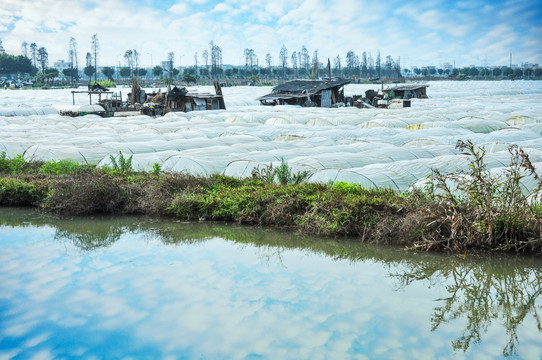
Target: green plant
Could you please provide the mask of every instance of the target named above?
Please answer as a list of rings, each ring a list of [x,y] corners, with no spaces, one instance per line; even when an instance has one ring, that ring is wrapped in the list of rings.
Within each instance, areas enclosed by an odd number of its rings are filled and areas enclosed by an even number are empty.
[[[8,173],[9,168],[8,163],[7,155],[5,151],[4,150],[1,154],[0,152],[0,173]]]
[[[293,174],[291,169],[285,160],[281,157],[281,164],[276,168],[275,173],[278,180],[281,185],[293,184],[297,185],[301,183],[306,180],[310,173],[309,171],[304,171]]]
[[[99,81],[98,84],[106,88],[114,88],[116,87],[116,83],[114,81],[108,80],[101,80],[103,81]]]
[[[5,151],[0,154],[0,173],[9,174],[22,174],[26,167],[27,163],[23,156],[19,154],[14,159],[8,159]]]
[[[290,168],[284,159],[285,158],[281,158],[281,164],[276,168],[275,173],[276,176],[278,180],[281,185],[286,185],[290,182],[291,178],[291,170]]]
[[[444,175],[435,169],[425,190],[433,200],[433,205],[429,204],[428,212],[432,214],[426,225],[423,248],[443,247],[454,251],[474,247],[519,251],[528,248],[542,247],[541,241],[539,206],[530,202],[530,196],[538,194],[542,188],[542,182],[530,161],[528,155],[515,145],[510,146],[508,150],[511,156],[511,163],[501,175],[495,175],[488,170],[485,160],[485,150],[481,147],[476,147],[472,142],[459,140],[456,147],[470,158],[468,170]],[[520,180],[529,175],[538,182],[538,186],[529,194],[523,194]]]
[[[259,180],[268,183],[273,183],[276,177],[279,184],[283,185],[287,185],[291,184],[296,185],[300,184],[305,181],[311,172],[307,171],[298,172],[294,174],[284,158],[281,158],[281,164],[277,168],[273,168],[272,162],[268,165],[263,165],[261,170],[259,165],[252,170],[251,174],[253,179]]]
[[[21,179],[13,178],[0,178],[0,205],[15,206],[25,206],[36,205],[45,198],[46,194],[45,187]]]
[[[120,150],[118,157],[118,162],[114,155],[110,155],[111,164],[112,168],[115,172],[125,173],[129,173],[133,171],[132,167],[132,163],[133,155],[130,155],[130,157],[126,159]]]
[[[273,167],[272,163],[268,165],[264,164],[261,169],[259,165],[252,170],[251,175],[253,179],[262,181],[266,183],[272,183],[274,182],[275,174],[275,170]]]
[[[161,167],[159,163],[157,162],[153,164],[152,174],[153,173],[155,175],[159,175],[161,171]]]
[[[72,174],[76,172],[80,167],[80,163],[68,159],[64,159],[66,160],[61,160],[57,161],[53,160],[42,165],[39,170],[39,174],[59,175],[66,174]]]

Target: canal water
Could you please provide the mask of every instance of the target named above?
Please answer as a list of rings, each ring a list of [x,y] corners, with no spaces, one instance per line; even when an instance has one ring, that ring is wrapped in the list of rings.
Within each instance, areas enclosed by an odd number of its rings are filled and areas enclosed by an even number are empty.
[[[189,223],[129,217],[62,218],[22,209],[0,208],[0,359],[58,359],[62,358],[123,359],[425,359],[447,358],[490,359],[505,357],[527,359],[542,359],[542,260],[528,257],[488,255],[464,256],[407,252],[397,248],[367,246],[354,242],[319,239],[279,231],[210,223]]]

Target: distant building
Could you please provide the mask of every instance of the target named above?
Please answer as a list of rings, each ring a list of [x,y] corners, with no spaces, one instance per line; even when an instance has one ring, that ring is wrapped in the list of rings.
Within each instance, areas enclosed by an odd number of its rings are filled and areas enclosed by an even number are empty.
[[[161,61],[160,65],[162,68],[163,69],[167,71],[171,68],[172,69],[174,68],[173,63],[173,61]]]
[[[72,62],[67,62],[63,60],[59,60],[59,61],[54,62],[54,68],[55,68],[61,72],[65,69],[69,69],[73,67]]]
[[[529,68],[534,69],[538,67],[538,64],[537,63],[533,63],[526,62],[522,63],[521,67],[525,69]]]
[[[0,39],[0,54],[6,54],[6,53],[2,45],[2,41]]]
[[[445,62],[442,66],[443,69],[445,70],[449,70],[449,71],[453,70],[453,65],[447,62]]]

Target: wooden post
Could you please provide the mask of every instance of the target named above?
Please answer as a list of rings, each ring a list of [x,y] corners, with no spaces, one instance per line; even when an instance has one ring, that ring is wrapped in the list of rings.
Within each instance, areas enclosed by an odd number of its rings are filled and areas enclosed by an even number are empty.
[[[220,96],[219,99],[220,110],[221,109],[226,109],[224,100],[222,92],[220,83],[217,81],[214,82],[215,91],[216,95]]]

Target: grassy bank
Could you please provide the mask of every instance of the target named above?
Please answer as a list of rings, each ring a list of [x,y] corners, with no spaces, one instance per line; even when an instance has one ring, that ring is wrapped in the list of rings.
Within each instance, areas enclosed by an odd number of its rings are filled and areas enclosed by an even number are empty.
[[[254,171],[251,178],[239,179],[218,175],[199,177],[181,173],[162,173],[158,165],[149,173],[131,171],[131,158],[118,157],[111,167],[102,169],[65,160],[56,162],[27,162],[20,156],[9,160],[4,153],[0,158],[0,206],[33,206],[49,212],[82,215],[99,214],[133,214],[168,217],[192,221],[228,221],[246,224],[286,228],[305,233],[346,238],[356,238],[363,242],[397,244],[411,249],[436,250],[463,252],[473,249],[542,253],[542,211],[538,203],[531,201],[520,190],[520,180],[525,176],[533,176],[541,184],[526,154],[516,147],[510,147],[511,169],[499,178],[492,176],[486,168],[483,149],[476,148],[472,144],[461,142],[457,144],[471,159],[470,171],[451,174],[434,173],[425,189],[402,194],[389,190],[369,190],[355,184],[340,183],[328,184],[304,183],[304,174],[292,174],[286,163],[275,169],[268,167]],[[533,192],[540,191],[540,185]]]

